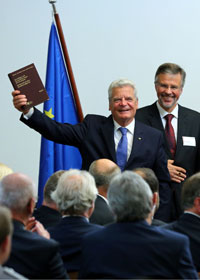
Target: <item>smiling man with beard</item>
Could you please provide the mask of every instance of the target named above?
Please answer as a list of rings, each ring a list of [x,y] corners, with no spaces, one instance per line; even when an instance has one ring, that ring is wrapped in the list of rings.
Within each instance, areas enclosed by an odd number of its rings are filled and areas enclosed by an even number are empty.
[[[82,169],[88,170],[91,163],[95,160],[103,158],[109,159],[117,164],[122,170],[131,170],[137,167],[145,167],[153,169],[160,183],[160,207],[156,214],[158,219],[165,221],[169,221],[169,217],[171,198],[171,191],[169,186],[170,178],[167,166],[167,161],[164,149],[164,142],[162,133],[159,131],[135,120],[135,114],[138,107],[138,100],[136,88],[132,81],[125,79],[120,79],[111,83],[108,90],[109,108],[111,115],[107,117],[98,115],[87,115],[82,122],[76,125],[59,123],[51,119],[35,108],[28,111],[23,109],[27,101],[26,96],[17,91],[12,92],[14,107],[23,113],[21,120],[30,127],[42,134],[47,139],[63,144],[74,146],[78,148],[82,157]]]
[[[185,81],[186,73],[179,65],[171,63],[165,63],[160,65],[155,74],[155,87],[157,94],[158,100],[151,105],[138,109],[136,115],[136,119],[144,123],[160,130],[163,132],[165,139],[165,149],[168,160],[168,168],[170,173],[173,195],[172,220],[177,219],[181,213],[180,198],[182,184],[186,178],[192,175],[196,172],[200,170],[200,114],[197,112],[179,105],[178,100],[182,93]],[[171,123],[167,124],[167,114],[171,118]]]

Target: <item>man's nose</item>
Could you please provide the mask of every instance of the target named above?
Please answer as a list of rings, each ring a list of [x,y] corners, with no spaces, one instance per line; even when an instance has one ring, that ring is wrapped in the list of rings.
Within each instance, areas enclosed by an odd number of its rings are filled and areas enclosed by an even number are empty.
[[[169,86],[168,86],[165,91],[166,93],[171,94],[172,92],[172,88]]]
[[[121,106],[125,106],[127,103],[126,99],[124,98],[122,98],[120,104]]]

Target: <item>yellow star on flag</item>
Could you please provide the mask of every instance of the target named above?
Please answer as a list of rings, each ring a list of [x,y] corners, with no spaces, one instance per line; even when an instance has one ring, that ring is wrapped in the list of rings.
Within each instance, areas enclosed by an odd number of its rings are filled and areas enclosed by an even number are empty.
[[[46,115],[50,118],[52,118],[50,119],[54,118],[54,115],[52,113],[52,108],[50,108],[49,111],[45,111],[47,110],[43,111],[45,112],[45,116]]]

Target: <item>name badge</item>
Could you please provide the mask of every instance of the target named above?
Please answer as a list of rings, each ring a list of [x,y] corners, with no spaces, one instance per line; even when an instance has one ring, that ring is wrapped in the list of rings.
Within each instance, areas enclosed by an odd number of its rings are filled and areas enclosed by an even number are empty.
[[[195,137],[183,136],[182,135],[183,142],[183,146],[196,146],[196,141]]]

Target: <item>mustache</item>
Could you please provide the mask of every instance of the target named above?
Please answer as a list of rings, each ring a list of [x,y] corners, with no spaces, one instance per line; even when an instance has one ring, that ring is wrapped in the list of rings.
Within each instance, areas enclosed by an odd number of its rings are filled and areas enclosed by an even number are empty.
[[[173,94],[161,93],[160,96],[163,97],[170,97],[175,98],[175,95]]]

